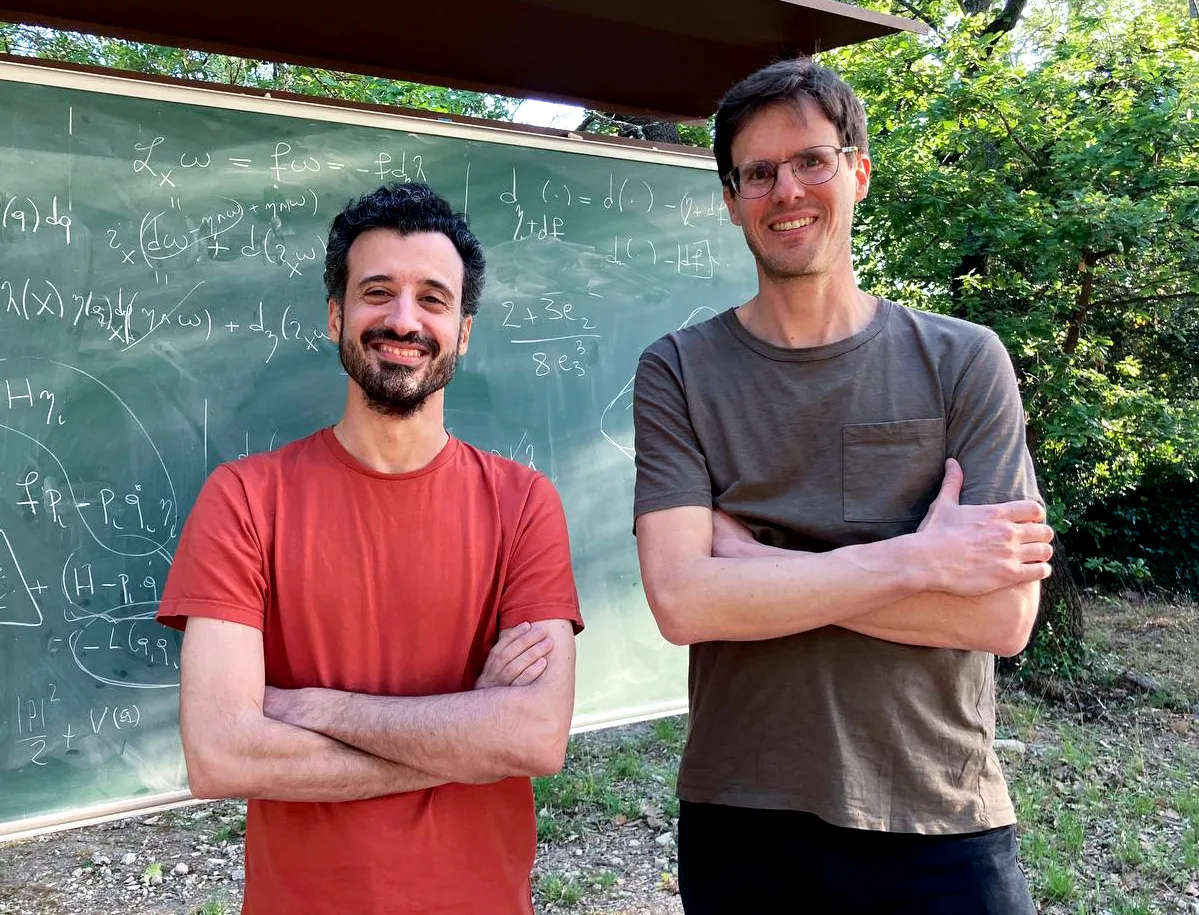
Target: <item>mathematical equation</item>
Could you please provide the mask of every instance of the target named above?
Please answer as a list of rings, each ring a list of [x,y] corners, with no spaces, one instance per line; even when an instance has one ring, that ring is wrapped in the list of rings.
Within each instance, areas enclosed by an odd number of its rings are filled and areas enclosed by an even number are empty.
[[[110,740],[135,731],[142,724],[142,712],[137,704],[102,704],[88,707],[85,712],[69,713],[57,683],[48,682],[41,692],[33,694],[17,694],[13,697],[15,711],[11,736],[17,746],[24,749],[26,765],[47,766],[50,758],[59,755],[86,754],[93,757],[104,755]]]
[[[166,137],[156,136],[150,142],[134,144],[133,172],[157,182],[156,187],[177,188],[175,171],[206,170],[213,168],[252,171],[256,166],[266,168],[274,182],[283,182],[292,175],[349,170],[374,177],[381,181],[428,181],[422,156],[418,154],[410,156],[403,148],[395,153],[380,151],[369,165],[355,164],[305,154],[294,150],[290,142],[277,140],[270,153],[260,160],[250,157],[232,157],[214,158],[210,150],[184,151],[176,155],[160,149],[167,141]]]
[[[90,290],[75,292],[61,290],[50,279],[23,277],[15,280],[0,278],[0,298],[4,315],[27,322],[42,320],[102,331],[105,339],[121,352],[127,352],[155,335],[188,335],[180,342],[218,344],[223,340],[249,336],[262,342],[260,350],[264,363],[269,364],[283,345],[307,353],[322,353],[321,341],[327,339],[325,325],[299,320],[301,309],[289,304],[272,312],[262,301],[244,308],[237,314],[214,317],[212,306],[200,305],[192,297],[205,286],[205,281],[196,282],[186,293],[162,307],[137,305],[141,292],[127,292],[122,286],[108,294]],[[230,305],[221,303],[222,312],[231,312]]]

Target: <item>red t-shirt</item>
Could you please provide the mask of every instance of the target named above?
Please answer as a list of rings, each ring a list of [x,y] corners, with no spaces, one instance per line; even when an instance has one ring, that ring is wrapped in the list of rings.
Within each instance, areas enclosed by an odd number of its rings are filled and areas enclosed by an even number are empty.
[[[263,630],[266,683],[280,688],[323,687],[382,695],[413,696],[451,693],[471,689],[500,630],[526,620],[569,619],[581,630],[566,524],[558,495],[545,476],[451,438],[431,464],[415,472],[388,476],[363,467],[327,429],[283,448],[220,466],[207,481],[186,523],[158,614],[159,622],[182,629],[188,616],[212,617],[249,625]],[[354,802],[306,803],[250,800],[247,830],[245,913],[386,913],[530,915],[530,876],[537,838],[530,780],[511,778],[489,785],[457,784]]]

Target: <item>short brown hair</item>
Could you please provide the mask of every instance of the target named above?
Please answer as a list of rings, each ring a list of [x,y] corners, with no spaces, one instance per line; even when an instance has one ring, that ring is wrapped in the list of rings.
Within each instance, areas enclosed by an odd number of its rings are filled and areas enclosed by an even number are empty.
[[[726,183],[733,166],[731,149],[735,137],[756,114],[768,106],[779,103],[797,106],[808,100],[815,103],[836,128],[843,145],[857,147],[862,154],[868,154],[865,110],[850,86],[833,71],[816,63],[807,56],[775,62],[750,75],[728,91],[720,101],[715,117],[713,148],[722,183]]]

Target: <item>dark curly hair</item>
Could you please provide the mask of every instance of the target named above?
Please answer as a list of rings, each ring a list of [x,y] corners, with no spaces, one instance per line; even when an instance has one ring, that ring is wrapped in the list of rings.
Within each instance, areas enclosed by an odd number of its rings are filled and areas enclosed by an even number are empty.
[[[728,176],[733,167],[731,150],[735,137],[756,114],[768,106],[778,103],[800,106],[805,100],[815,103],[835,127],[843,144],[857,147],[862,155],[868,155],[868,143],[864,108],[854,92],[834,71],[817,64],[811,58],[801,57],[775,62],[755,72],[730,89],[720,101],[715,117],[713,149],[722,183],[728,185]]]
[[[455,213],[447,201],[424,183],[392,183],[350,202],[334,220],[329,232],[324,271],[324,281],[328,297],[343,305],[346,293],[348,252],[353,242],[363,232],[377,228],[393,229],[403,235],[426,232],[441,233],[451,240],[463,261],[462,308],[463,315],[475,315],[484,284],[485,262],[482,246],[469,229],[466,215]]]

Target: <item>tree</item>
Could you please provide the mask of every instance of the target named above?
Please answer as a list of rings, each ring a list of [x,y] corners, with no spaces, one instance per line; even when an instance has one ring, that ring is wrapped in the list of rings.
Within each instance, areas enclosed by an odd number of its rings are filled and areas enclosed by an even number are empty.
[[[9,23],[0,23],[0,50],[5,53],[169,77],[376,104],[428,110],[473,117],[509,120],[521,100],[502,96],[302,66],[253,60],[244,58]]]
[[[1199,469],[1199,319],[1199,24],[1175,10],[1149,4],[1047,3],[1026,14],[1022,0],[1009,0],[1000,11],[984,0],[960,7],[940,0],[918,7],[899,1],[934,27],[928,38],[902,35],[824,55],[862,96],[870,118],[874,171],[870,196],[857,215],[862,285],[919,307],[970,319],[993,327],[1005,341],[1017,368],[1027,409],[1029,440],[1059,539],[1058,581],[1043,590],[1041,645],[1059,667],[1077,658],[1081,645],[1081,606],[1064,553],[1093,508],[1133,492],[1148,475],[1163,473],[1193,482]],[[1118,567],[1127,556],[1106,559]]]

